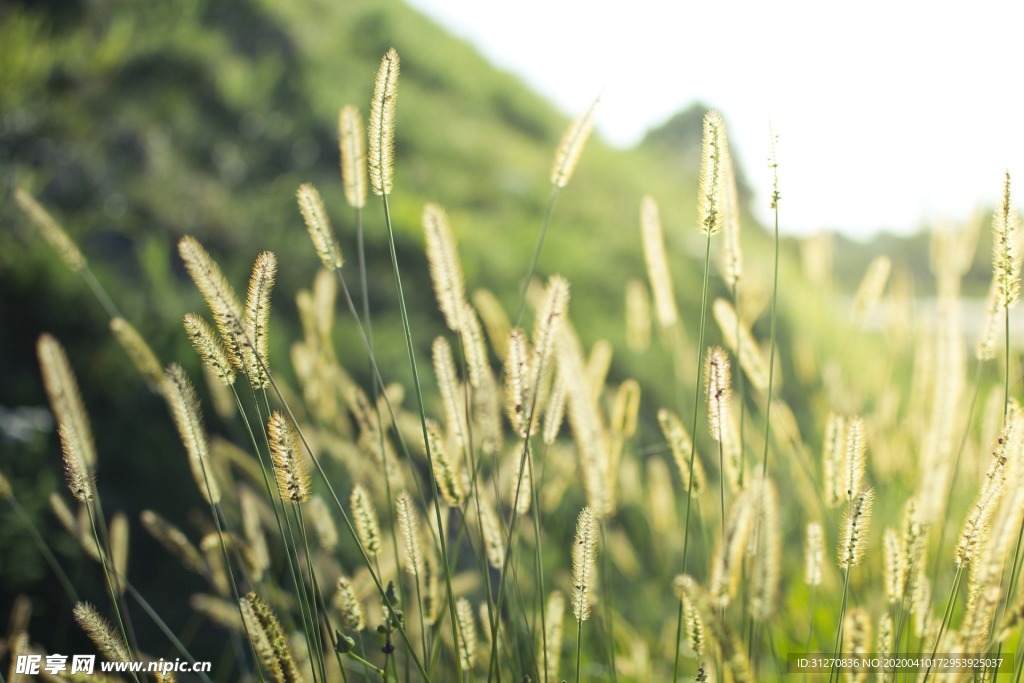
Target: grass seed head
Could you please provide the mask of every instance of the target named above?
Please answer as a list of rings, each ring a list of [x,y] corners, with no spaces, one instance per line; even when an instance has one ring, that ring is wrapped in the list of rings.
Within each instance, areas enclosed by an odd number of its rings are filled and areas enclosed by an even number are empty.
[[[365,204],[367,193],[367,173],[366,140],[362,118],[354,105],[347,105],[339,112],[339,138],[340,168],[346,201],[354,208],[362,208]]]
[[[376,76],[374,93],[372,98],[368,130],[368,159],[371,188],[376,195],[390,195],[393,183],[395,115],[400,60],[396,50],[392,47],[383,57]]]

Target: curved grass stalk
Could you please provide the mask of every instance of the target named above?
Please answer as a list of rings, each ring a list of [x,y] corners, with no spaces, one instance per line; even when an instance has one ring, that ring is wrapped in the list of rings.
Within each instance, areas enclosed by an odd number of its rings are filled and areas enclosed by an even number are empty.
[[[706,241],[703,281],[701,299],[701,310],[698,343],[697,369],[703,367],[704,340],[706,329],[706,320],[709,279],[711,239],[712,232],[708,230]],[[682,572],[686,574],[690,534],[690,520],[693,497],[693,483],[694,477],[690,475],[688,483],[686,511],[685,515]],[[689,466],[689,471],[693,473],[693,463],[696,456],[696,435],[700,401],[701,385],[699,381],[695,383],[694,408],[691,430],[691,450]],[[673,682],[678,679],[680,649],[681,638],[683,630],[683,605],[680,599],[678,611],[675,653],[673,671]]]

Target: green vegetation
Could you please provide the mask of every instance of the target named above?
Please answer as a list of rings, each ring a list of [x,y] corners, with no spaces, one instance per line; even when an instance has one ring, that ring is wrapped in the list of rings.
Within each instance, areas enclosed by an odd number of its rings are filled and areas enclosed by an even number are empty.
[[[1024,425],[1013,402],[1017,360],[996,336],[971,384],[957,312],[961,293],[984,294],[989,276],[977,226],[939,235],[895,264],[818,240],[777,242],[741,211],[752,198],[739,168],[733,200],[725,138],[700,131],[711,120],[698,105],[667,122],[634,150],[615,150],[591,138],[568,184],[553,196],[549,171],[567,121],[516,81],[404,6],[388,2],[193,2],[170,5],[74,3],[0,8],[0,179],[4,192],[0,238],[2,406],[51,406],[62,436],[36,411],[5,412],[0,488],[0,604],[15,603],[6,653],[99,651],[108,660],[156,657],[213,660],[215,680],[523,680],[667,681],[671,674],[760,679],[782,676],[788,652],[1012,652],[1017,644],[1021,442]],[[400,52],[393,191],[354,212],[339,179],[337,111],[349,103],[370,118],[376,69],[391,46]],[[1006,202],[998,263],[1006,309],[1020,268]],[[31,196],[58,220],[89,261],[89,271],[69,262]],[[627,320],[626,289],[674,295],[674,304]],[[323,240],[336,238],[346,264],[319,263],[305,225]],[[745,259],[738,285],[723,263],[739,222]],[[915,315],[915,292],[936,292],[936,319]],[[523,282],[549,208],[551,219],[533,281]],[[249,300],[234,305],[216,270],[239,292],[255,260]],[[509,333],[496,309],[515,321],[524,284],[530,284],[521,331]],[[196,340],[232,390],[207,377],[191,344]],[[811,580],[804,580],[808,536],[823,536]],[[97,455],[75,399],[75,384],[82,392]],[[202,324],[189,311],[215,321],[216,335],[203,342]],[[785,169],[773,205],[785,221]],[[867,270],[851,306],[841,303]],[[888,628],[896,645],[874,644]],[[474,294],[493,291],[496,307]],[[223,343],[229,363],[214,362]]]

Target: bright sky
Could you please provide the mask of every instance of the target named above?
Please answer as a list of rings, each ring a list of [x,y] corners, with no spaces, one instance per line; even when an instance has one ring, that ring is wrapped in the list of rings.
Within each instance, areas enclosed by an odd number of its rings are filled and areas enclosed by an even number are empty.
[[[598,2],[594,0],[408,0],[413,5],[476,46],[495,64],[518,75],[568,115],[582,113],[597,93],[604,89],[596,126],[607,142],[627,146],[639,141],[645,131],[698,99],[719,110],[726,119],[732,149],[758,194],[756,210],[767,222],[769,123],[779,136],[781,219],[784,230],[803,233],[829,226],[860,237],[885,228],[908,232],[944,218],[965,219],[979,203],[993,205],[1000,196],[1003,171],[1010,170],[1017,187],[1024,187],[1024,41],[1024,2],[985,0],[968,3],[862,0],[852,3],[787,0],[711,0],[701,3],[637,0]]]

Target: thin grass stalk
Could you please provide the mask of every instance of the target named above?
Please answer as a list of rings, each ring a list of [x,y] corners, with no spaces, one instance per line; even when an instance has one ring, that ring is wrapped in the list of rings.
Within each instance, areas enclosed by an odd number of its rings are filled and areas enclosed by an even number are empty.
[[[286,510],[283,503],[280,499],[277,487],[272,485],[268,476],[268,467],[263,452],[258,444],[247,412],[233,384],[231,390],[236,402],[237,407],[249,436],[260,465],[260,470],[275,519],[281,541],[286,550],[285,555],[292,583],[298,593],[300,589],[299,576],[292,554],[286,551],[289,547],[289,535],[285,531],[285,525],[282,521],[282,514],[286,515]],[[253,394],[255,408],[259,422],[263,423],[262,412]],[[265,431],[261,429],[266,444],[269,452],[269,442]],[[266,413],[270,414],[269,403],[264,389],[264,399],[268,409]],[[282,509],[277,508],[280,502]]]
[[[285,398],[273,375],[268,372],[267,376],[273,390],[289,418],[295,426],[299,438],[319,473],[323,479],[330,495],[341,515],[347,529],[354,542],[385,605],[390,609],[394,607],[391,603],[381,582],[379,574],[373,570],[373,564],[359,540],[359,536],[334,487],[326,473],[319,459],[316,455],[298,424],[294,413]],[[423,664],[413,650],[412,644],[404,627],[399,625],[398,630],[401,637],[410,651],[414,664],[425,680],[429,682],[430,678]]]
[[[518,498],[521,494],[520,485],[517,484],[516,495],[512,505],[512,509],[506,541],[506,553],[499,580],[498,594],[496,602],[497,610],[495,621],[492,625],[492,646],[491,661],[496,658],[500,621],[496,616],[500,614],[503,601],[505,581],[512,554],[512,541],[515,527],[518,516]],[[538,502],[536,496],[536,483],[533,477],[533,469],[531,439],[539,391],[534,391],[530,407],[525,417],[525,427],[526,433],[523,439],[523,447],[518,470],[518,481],[522,482],[524,472],[528,466],[531,474],[531,487],[533,491],[534,503]],[[544,368],[542,363],[538,368],[533,382],[536,387],[544,375]],[[539,507],[534,508],[535,529],[539,529]],[[491,670],[487,679],[491,681]]]
[[[315,681],[317,672],[316,665],[321,660],[313,651],[318,641],[315,624],[312,620],[312,609],[309,604],[306,586],[302,578],[298,555],[298,543],[292,521],[288,515],[288,505],[281,493],[279,486],[270,482],[267,472],[273,470],[273,464],[268,469],[263,460],[262,454],[253,437],[254,442],[261,465],[261,469],[275,515],[277,515],[277,503],[280,502],[282,514],[285,520],[283,527],[278,517],[279,529],[297,598],[306,644]],[[266,413],[265,417],[255,390],[247,377],[246,384],[249,388],[258,423],[262,426],[266,424],[272,412],[265,388],[262,389]],[[269,457],[271,446],[267,429],[263,426],[260,431]],[[264,365],[264,371],[269,378],[269,370]],[[245,413],[240,404],[240,411],[244,417]],[[297,423],[291,422],[298,430]],[[294,559],[292,554],[294,548]]]
[[[111,572],[107,560],[107,552],[101,545],[95,514],[91,503],[86,503],[86,508],[89,518],[97,553],[102,566],[107,586],[118,622],[122,637],[129,643],[125,622],[118,597],[111,576]],[[132,677],[136,682],[140,683],[139,677],[133,670]],[[139,650],[133,645],[132,650],[138,654]]]
[[[521,484],[527,466],[531,475],[530,487],[534,492],[534,502],[536,502],[536,482],[533,477],[533,470],[531,440],[540,391],[539,387],[546,374],[546,362],[550,360],[547,356],[541,354],[530,383],[535,387],[529,408],[525,415],[522,453],[517,471],[516,495],[512,503],[512,509],[505,546],[505,556],[499,580],[498,593],[496,602],[498,615],[500,615],[509,563],[512,556],[512,541],[516,524],[519,514],[519,496],[522,495]],[[496,616],[491,628],[492,640],[492,648],[490,662],[495,663],[500,630],[500,621]],[[555,319],[566,314],[564,308],[568,301],[563,301],[563,311],[554,313]],[[539,507],[534,507],[534,518],[539,517],[540,512]],[[489,663],[488,682],[493,670]],[[539,524],[535,523],[535,528],[539,528]],[[554,328],[548,333],[555,333]],[[532,661],[537,662],[535,656]]]
[[[741,457],[739,479],[739,487],[742,488],[744,484],[746,459],[745,454],[745,443],[744,424],[746,411],[744,389],[745,373],[741,368],[737,375],[737,398],[740,410],[739,431],[740,451]],[[735,335],[736,339],[736,359],[739,366],[743,351],[743,340],[741,335],[739,278],[733,282],[732,293],[733,305],[736,315]],[[769,404],[771,399],[769,390]]]
[[[980,390],[980,380],[984,361],[979,358],[976,362],[976,368],[974,380],[974,389],[967,415],[967,419],[961,439],[955,463],[954,471],[947,494],[946,500],[951,500],[956,486],[964,452],[970,432],[973,416]],[[952,506],[946,505],[943,523],[940,529],[938,548],[932,562],[931,575],[933,586],[938,577],[940,558],[942,558],[946,537],[945,531],[951,527],[950,522],[952,514]],[[1011,573],[1011,586],[1010,590],[1012,595],[1012,583],[1015,575]],[[1004,418],[1006,409],[1004,405]]]
[[[400,306],[400,310],[408,356],[411,367],[419,412],[428,470],[433,472],[433,461],[426,426],[426,415],[424,409],[423,395],[416,362],[411,330],[401,279],[387,194],[381,194],[388,234],[389,246]],[[448,594],[449,609],[453,634],[457,642],[458,630],[455,601],[451,583],[451,574],[439,500],[439,495],[436,479],[430,477],[433,492],[433,503],[445,576],[445,581]],[[457,677],[462,678],[461,662],[456,661]]]
[[[54,574],[73,606],[81,601],[79,596],[73,584],[54,555],[51,549],[22,505],[11,491],[6,498],[13,510],[25,527],[40,553]]]
[[[836,636],[833,652],[833,660],[838,656],[840,644],[842,641],[842,637],[845,617],[848,603],[850,574],[852,570],[852,565],[843,570],[844,574],[844,586]],[[830,683],[837,674],[835,663],[833,662],[830,672]]]
[[[474,444],[474,436],[472,414],[472,396],[473,390],[470,381],[468,381],[463,383],[464,408],[466,412],[466,437],[463,450],[463,456],[471,474],[470,487],[477,519],[478,528],[483,539],[483,521],[480,504],[478,480],[478,464]],[[481,556],[482,566],[485,582],[485,590],[488,619],[487,629],[497,619],[492,593],[492,585],[486,557]],[[458,333],[459,360],[464,373],[468,375],[468,361],[466,355],[464,336],[465,326]],[[495,493],[495,501],[499,500],[497,477],[494,481]],[[499,670],[497,681],[501,681]]]
[[[765,440],[762,464],[762,477],[766,477],[769,451],[769,442],[771,427],[771,412],[775,365],[777,321],[777,308],[779,273],[779,202],[781,198],[778,188],[778,165],[775,148],[777,138],[772,132],[772,157],[770,165],[773,176],[773,190],[770,207],[773,211],[774,223],[774,253],[773,286],[771,309],[769,365],[769,381],[767,393],[767,401],[765,427]]]
[[[362,325],[356,315],[352,301],[339,268],[334,269],[342,286],[347,301],[362,335],[368,356],[371,372],[376,372],[376,360],[369,300],[369,294],[365,250],[365,240],[362,210],[362,206],[355,206],[354,211],[357,230],[357,253],[361,303],[363,311]],[[381,471],[385,484],[385,491],[391,514],[394,519],[394,506],[389,477],[387,473],[387,455],[384,445],[383,421],[378,409],[375,413],[380,436],[379,445],[381,456]],[[379,372],[371,385],[371,394],[374,406],[377,406],[383,382],[378,386]],[[399,559],[397,540],[393,534],[391,536],[394,554],[396,576],[400,576],[401,572],[398,563]],[[402,600],[401,581],[397,585],[399,590],[398,597]]]
[[[706,329],[706,316],[709,284],[710,254],[712,232],[708,230],[706,234],[706,244],[704,260],[704,269],[701,299],[701,311],[698,342],[698,354],[696,368],[703,368],[704,341]],[[682,572],[686,574],[688,554],[690,529],[690,521],[693,493],[693,483],[694,477],[690,475],[687,490],[687,501],[684,525],[684,536]],[[701,383],[697,380],[695,387],[693,420],[690,433],[692,442],[690,456],[689,471],[693,473],[693,463],[696,456],[696,438],[701,389]],[[673,673],[673,681],[678,679],[680,649],[681,637],[683,629],[683,607],[680,599],[678,612],[676,639]]]
[[[545,237],[550,225],[556,201],[562,189],[557,185],[553,185],[540,230],[521,291],[513,328],[519,327],[525,309],[527,293],[538,263]]]
[[[816,593],[815,586],[810,586],[809,607],[808,632],[803,650],[803,652],[810,652],[810,647],[814,632],[814,612]],[[805,682],[809,676],[809,672],[805,672],[804,677]]]
[[[319,588],[314,569],[307,536],[301,504],[295,506],[296,523],[300,532],[306,558],[307,571],[310,583],[309,590],[312,604],[307,606],[311,624],[311,634],[313,641],[313,645],[316,650],[317,660],[311,666],[318,666],[322,681],[327,680],[324,658],[323,644],[320,627],[320,614],[318,600]],[[323,601],[323,596],[319,595],[320,600]]]
[[[194,665],[198,662],[181,641],[157,613],[150,604],[132,584],[126,580],[125,585],[126,591],[131,595],[150,618],[183,657],[192,664]],[[210,677],[204,672],[199,671],[197,675],[206,683],[212,683]]]
[[[580,674],[581,664],[581,649],[582,627],[582,621],[578,621],[577,636],[576,659],[576,671],[575,680],[579,683],[581,680]]]
[[[962,565],[956,571],[950,593],[944,612],[942,621],[931,654],[933,660],[937,652],[946,628],[949,624],[953,610],[955,601],[959,591],[964,569]],[[932,672],[931,665],[925,671],[923,679],[924,683],[926,683]]]
[[[355,306],[341,271],[336,268],[335,271],[343,292],[348,309],[354,319],[356,325],[356,329],[364,346],[367,351],[370,358],[370,364],[377,384],[375,385],[374,390],[376,392],[378,386],[384,387],[384,381],[377,366],[375,357],[366,334],[360,323],[358,314],[355,309]],[[408,461],[412,462],[408,447],[402,436],[400,431],[396,432],[401,449]],[[439,641],[435,644],[427,672],[432,671],[434,662],[439,651]],[[393,422],[397,419],[390,401],[386,394],[382,394]],[[426,498],[420,485],[419,478],[414,478],[419,493],[421,502],[427,507]],[[314,457],[314,462],[319,471],[324,474],[323,469]],[[383,591],[382,586],[375,576],[375,580],[379,591]],[[338,499],[332,490],[332,495],[339,506]],[[273,387],[280,397],[281,395],[280,389]],[[394,537],[393,528],[392,531],[392,543],[396,544]],[[397,562],[397,547],[395,544],[395,557]],[[458,547],[455,548],[456,557],[458,557]],[[291,414],[286,402],[286,410]],[[274,384],[272,376],[270,379],[272,385]],[[452,593],[449,590],[450,602]],[[389,487],[389,483],[385,480],[386,485]],[[378,565],[378,574],[380,574],[380,569]],[[447,573],[444,578],[447,582]],[[330,482],[328,482],[329,489],[331,487]],[[343,508],[341,513],[345,515]],[[445,553],[445,560],[448,558]],[[434,499],[436,505],[436,495]],[[454,558],[451,563],[455,563]],[[384,199],[386,205],[386,196]],[[308,443],[306,446],[308,452]],[[300,431],[300,437],[302,436]]]

